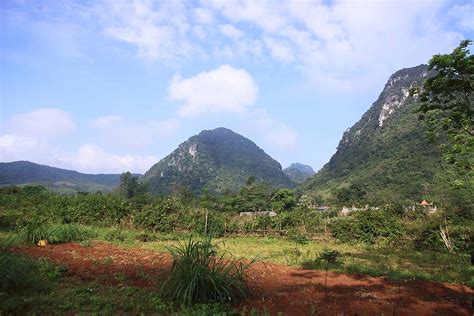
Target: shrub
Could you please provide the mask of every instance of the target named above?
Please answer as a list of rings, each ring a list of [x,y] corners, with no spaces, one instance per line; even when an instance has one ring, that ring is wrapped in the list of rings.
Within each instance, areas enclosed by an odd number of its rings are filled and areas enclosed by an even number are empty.
[[[192,236],[184,243],[168,248],[173,258],[173,265],[169,275],[162,287],[162,291],[165,296],[178,303],[190,306],[197,303],[217,303],[234,302],[246,296],[248,292],[244,272],[254,261],[246,264],[237,259],[227,252],[220,251],[210,236],[200,240],[194,240]]]
[[[50,237],[51,238],[50,243],[64,243],[68,242],[81,241],[85,239],[85,235],[78,225],[72,224],[64,224],[62,225],[56,225],[52,227],[52,233]]]
[[[332,232],[334,237],[344,242],[350,242],[357,241],[369,244],[375,244],[378,240],[382,239],[387,243],[392,243],[404,234],[404,228],[398,221],[396,217],[390,215],[383,211],[374,211],[369,210],[365,211],[360,211],[351,216],[344,218],[339,218],[332,223]]]
[[[39,240],[44,240],[52,241],[54,234],[54,229],[50,226],[44,223],[35,221],[23,225],[20,229],[19,237],[20,235],[20,240],[27,244],[37,244]]]

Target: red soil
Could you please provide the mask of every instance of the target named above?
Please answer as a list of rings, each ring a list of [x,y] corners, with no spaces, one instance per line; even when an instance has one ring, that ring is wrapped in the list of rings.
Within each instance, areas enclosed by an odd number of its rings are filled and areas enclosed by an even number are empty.
[[[391,282],[384,278],[332,273],[328,273],[327,296],[326,300],[324,293],[324,271],[306,270],[261,262],[252,266],[248,273],[249,282],[254,295],[240,304],[240,309],[245,308],[248,312],[252,309],[265,310],[274,315],[281,311],[285,315],[474,315],[474,309],[471,305],[471,299],[474,295],[474,289],[461,285],[420,281],[413,281],[401,283]],[[45,257],[53,262],[67,267],[66,277],[79,280],[97,281],[112,284],[120,284],[138,286],[151,289],[157,285],[154,281],[163,279],[159,276],[169,270],[172,260],[168,255],[141,249],[125,249],[103,243],[95,243],[90,247],[84,247],[78,244],[72,243],[44,247],[18,247],[13,251],[36,257]]]

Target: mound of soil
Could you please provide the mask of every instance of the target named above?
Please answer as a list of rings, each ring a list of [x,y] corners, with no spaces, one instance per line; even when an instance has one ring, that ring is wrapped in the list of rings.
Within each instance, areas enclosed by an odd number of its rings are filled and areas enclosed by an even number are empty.
[[[474,309],[471,305],[471,299],[474,295],[474,290],[462,285],[421,281],[393,282],[381,277],[371,277],[359,275],[328,273],[327,298],[324,292],[325,271],[307,270],[260,262],[253,265],[247,273],[253,296],[242,302],[238,308],[248,310],[256,309],[276,315],[280,312],[284,315],[453,315],[474,315]],[[79,280],[95,281],[111,284],[121,284],[154,289],[163,278],[163,273],[169,270],[173,259],[168,255],[142,249],[126,249],[104,243],[95,243],[88,248],[75,243],[69,243],[44,247],[16,247],[13,251],[35,257],[44,257],[53,262],[67,267],[66,277]]]

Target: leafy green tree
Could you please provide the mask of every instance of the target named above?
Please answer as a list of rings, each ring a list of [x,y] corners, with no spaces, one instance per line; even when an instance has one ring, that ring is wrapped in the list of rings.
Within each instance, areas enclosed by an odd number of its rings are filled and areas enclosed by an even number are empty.
[[[336,193],[336,197],[337,203],[345,204],[346,203],[359,205],[365,202],[367,193],[360,185],[356,184],[353,184],[348,187],[343,187],[339,189]]]
[[[271,198],[271,203],[273,210],[277,212],[288,211],[292,210],[296,205],[296,199],[292,190],[286,189],[278,189],[273,195],[272,200]]]
[[[120,185],[119,187],[120,195],[126,198],[131,198],[137,193],[139,188],[138,181],[138,177],[134,176],[128,171],[126,172],[121,174],[120,179]]]
[[[420,119],[426,121],[430,129],[430,136],[434,139],[442,139],[442,146],[445,161],[454,166],[458,174],[456,181],[460,181],[459,175],[471,182],[474,170],[474,98],[473,94],[474,84],[474,58],[468,48],[473,41],[465,40],[449,54],[442,54],[434,55],[429,63],[429,69],[433,71],[434,75],[425,80],[420,95],[421,104],[418,110]]]

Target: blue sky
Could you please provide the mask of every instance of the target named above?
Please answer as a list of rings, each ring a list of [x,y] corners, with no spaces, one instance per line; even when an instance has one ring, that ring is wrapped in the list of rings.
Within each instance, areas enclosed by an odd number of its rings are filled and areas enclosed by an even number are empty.
[[[0,2],[0,161],[26,160],[93,173],[130,171],[143,172],[189,137],[204,129],[225,126],[251,139],[285,167],[294,161],[308,164],[318,171],[335,151],[343,132],[358,120],[377,98],[389,76],[398,69],[426,63],[433,54],[450,52],[463,39],[474,37],[474,1],[297,1],[236,0],[154,1],[139,0],[67,1],[5,1]]]

